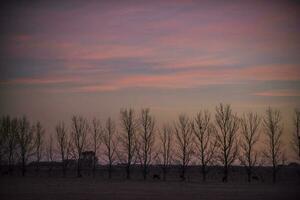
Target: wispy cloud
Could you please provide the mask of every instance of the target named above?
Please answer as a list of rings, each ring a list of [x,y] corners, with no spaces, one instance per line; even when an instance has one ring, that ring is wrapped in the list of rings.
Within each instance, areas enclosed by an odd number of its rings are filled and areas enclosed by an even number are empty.
[[[275,64],[273,65],[262,65],[250,67],[246,68],[247,69],[238,70],[236,76],[244,79],[257,80],[262,80],[260,81],[269,80],[300,80],[300,65],[282,64]]]
[[[279,89],[277,90],[270,90],[256,93],[252,94],[256,96],[273,97],[300,97],[300,90],[283,89]]]
[[[74,90],[83,91],[108,91],[134,87],[179,88],[190,88],[213,84],[242,83],[249,80],[259,81],[278,80],[300,80],[299,58],[296,52],[300,50],[299,43],[299,23],[298,16],[299,6],[280,3],[269,4],[263,3],[257,5],[251,2],[239,3],[218,4],[214,2],[182,1],[158,1],[154,4],[144,1],[134,4],[127,2],[123,3],[95,2],[85,5],[78,2],[64,10],[59,7],[39,4],[42,9],[31,8],[21,6],[10,14],[13,22],[17,23],[17,28],[7,26],[4,33],[12,39],[2,47],[4,58],[9,58],[0,64],[7,66],[13,65],[11,60],[25,60],[14,64],[14,69],[0,82],[7,84],[47,85],[64,84],[73,85]],[[26,69],[26,76],[19,71]],[[42,61],[35,64],[36,60]]]

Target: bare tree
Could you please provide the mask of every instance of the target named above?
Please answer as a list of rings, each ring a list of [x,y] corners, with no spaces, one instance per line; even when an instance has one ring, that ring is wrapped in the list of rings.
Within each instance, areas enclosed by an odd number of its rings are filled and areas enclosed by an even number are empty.
[[[191,124],[189,119],[186,115],[182,114],[180,115],[179,116],[178,121],[174,125],[175,134],[178,147],[178,150],[177,157],[181,165],[181,172],[180,176],[182,180],[185,180],[186,167],[187,167],[192,157],[194,147],[194,143],[193,141],[194,139]]]
[[[53,165],[54,155],[53,157],[54,152],[53,145],[53,140],[52,133],[49,137],[48,145],[47,146],[46,150],[47,160],[49,164],[48,173],[50,177],[51,174]]]
[[[241,140],[240,144],[241,148],[241,154],[239,159],[242,165],[244,165],[246,168],[248,178],[248,182],[251,182],[251,179],[253,168],[257,163],[257,160],[258,154],[255,150],[255,146],[259,138],[259,131],[260,119],[256,113],[255,114],[251,112],[250,113],[244,114],[241,120]]]
[[[207,165],[211,164],[213,160],[214,152],[216,148],[216,140],[214,139],[215,135],[215,128],[211,122],[211,118],[209,113],[206,109],[206,111],[200,111],[196,116],[192,125],[194,134],[195,134],[196,138],[196,144],[198,151],[200,161],[201,165],[201,169],[203,181],[206,181],[207,167]]]
[[[124,109],[120,111],[121,117],[121,125],[123,130],[123,134],[119,137],[122,146],[123,146],[126,156],[125,154],[126,164],[126,178],[130,180],[130,172],[132,163],[133,163],[136,156],[137,148],[137,138],[136,134],[138,125],[136,120],[135,117],[134,110],[132,109]]]
[[[45,131],[40,122],[38,121],[35,127],[34,126],[35,134],[35,148],[36,164],[36,170],[38,173],[39,169],[39,166],[41,158],[42,158],[44,137]]]
[[[0,120],[0,129],[1,133],[0,144],[0,154],[1,158],[0,161],[4,160],[3,156],[6,155],[8,162],[8,164],[9,174],[12,175],[14,161],[14,157],[16,153],[17,137],[18,126],[18,122],[17,118],[15,118],[11,119],[9,115],[5,116],[3,116]],[[1,166],[1,161],[0,164]]]
[[[81,171],[81,158],[83,150],[86,148],[87,142],[87,135],[89,131],[89,128],[87,120],[81,116],[75,116],[75,114],[72,118],[72,138],[74,146],[76,152],[77,160],[77,177],[81,177],[82,176]]]
[[[103,132],[100,120],[94,118],[92,122],[92,139],[93,145],[92,143],[94,154],[95,154],[93,158],[93,176],[95,176],[96,170],[97,156],[97,152],[101,144],[101,140]]]
[[[17,137],[18,143],[18,144],[20,151],[22,166],[22,176],[25,176],[26,170],[26,163],[29,157],[31,156],[35,146],[34,136],[33,127],[30,126],[30,123],[26,117],[27,116],[23,116],[19,121],[19,129]]]
[[[281,115],[279,110],[272,109],[270,106],[266,111],[265,117],[263,121],[265,132],[265,134],[267,138],[267,148],[265,152],[264,151],[265,155],[270,162],[271,160],[272,166],[272,179],[275,184],[276,181],[276,177],[279,163],[283,155],[281,150],[282,146],[282,139],[283,127],[282,122]]]
[[[236,139],[238,128],[239,130],[239,120],[236,114],[233,114],[232,110],[229,104],[225,105],[221,103],[220,105],[216,107],[216,112],[215,117],[217,132],[216,136],[217,146],[217,158],[222,165],[223,165],[224,173],[223,182],[227,182],[228,178],[229,168],[234,161],[235,161],[238,151],[237,139]]]
[[[7,134],[7,145],[6,149],[8,156],[8,160],[9,174],[12,175],[13,171],[13,169],[15,158],[17,151],[16,153],[17,143],[17,136],[19,129],[19,125],[18,120],[17,118],[13,118],[11,121],[10,125],[10,129],[8,133]]]
[[[55,129],[56,133],[56,138],[57,144],[60,154],[62,164],[62,168],[63,176],[67,175],[66,174],[66,170],[67,164],[65,160],[66,160],[69,154],[69,140],[66,127],[65,126],[64,122],[60,122],[56,125]]]
[[[293,134],[293,140],[292,144],[299,160],[300,160],[300,110],[296,109],[295,108],[294,121],[294,129],[295,127]]]
[[[108,164],[108,176],[110,180],[112,176],[112,167],[115,161],[116,151],[116,150],[115,132],[116,132],[115,124],[111,118],[109,117],[106,121],[105,129],[104,132],[103,136],[103,140],[105,147],[105,149],[104,154],[107,160]]]
[[[161,130],[159,137],[160,143],[161,149],[160,147],[159,155],[158,159],[162,169],[163,174],[163,178],[164,182],[166,180],[166,176],[170,168],[171,163],[172,159],[172,154],[171,156],[173,140],[172,139],[172,131],[170,126],[166,125],[165,124],[162,128],[162,132]]]
[[[138,150],[138,154],[143,170],[143,176],[144,180],[146,180],[149,168],[149,166],[153,158],[153,150],[155,137],[154,133],[155,129],[155,122],[154,117],[150,115],[150,110],[151,109],[147,108],[141,110],[140,123],[141,130],[140,130],[138,146],[139,146]]]
[[[10,123],[11,121],[9,116],[2,116],[4,117],[0,118],[0,173],[2,170],[2,163],[4,159],[5,149],[7,141],[8,134],[10,131]]]

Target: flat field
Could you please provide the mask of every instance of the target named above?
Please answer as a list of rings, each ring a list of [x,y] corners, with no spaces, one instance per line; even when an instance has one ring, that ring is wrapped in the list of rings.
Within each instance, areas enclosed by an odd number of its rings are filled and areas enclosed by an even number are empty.
[[[168,182],[149,180],[145,181],[139,180],[108,180],[99,178],[85,177],[81,178],[69,177],[65,178],[55,177],[0,177],[0,199],[5,200],[13,200],[17,199],[28,200],[33,200],[37,199],[42,200],[72,200],[88,200],[96,199],[103,200],[118,199],[122,200],[135,199],[175,200],[202,199],[223,200],[244,199],[259,200],[268,199],[272,200],[279,199],[289,200],[296,199],[300,200],[300,185],[293,183],[280,183],[276,184],[266,183],[253,183],[249,184],[245,182],[241,183],[233,183],[207,182],[209,183],[193,182],[167,181]]]

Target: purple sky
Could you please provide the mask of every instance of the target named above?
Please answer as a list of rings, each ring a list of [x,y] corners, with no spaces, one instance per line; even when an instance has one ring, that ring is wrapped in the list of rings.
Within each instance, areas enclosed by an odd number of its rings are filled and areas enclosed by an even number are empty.
[[[0,114],[20,115],[25,114],[33,120],[41,120],[49,133],[53,132],[55,123],[59,120],[70,121],[71,114],[81,114],[90,118],[96,116],[103,119],[109,116],[118,119],[119,109],[123,107],[150,107],[158,120],[162,122],[174,120],[178,114],[184,112],[191,116],[202,108],[207,108],[212,111],[219,102],[230,103],[235,111],[239,113],[252,110],[262,114],[268,105],[281,109],[285,122],[285,135],[287,144],[292,130],[291,123],[293,109],[300,106],[300,4],[295,1],[230,1],[225,4],[218,1],[161,1],[119,1],[50,1],[41,3],[23,2],[5,4],[1,6],[0,89]]]

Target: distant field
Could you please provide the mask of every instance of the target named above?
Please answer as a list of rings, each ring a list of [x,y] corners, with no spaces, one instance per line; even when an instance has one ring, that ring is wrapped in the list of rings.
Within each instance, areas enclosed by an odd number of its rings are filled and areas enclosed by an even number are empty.
[[[7,175],[0,176],[0,200],[31,199],[52,200],[69,200],[83,200],[98,199],[102,200],[119,199],[142,199],[184,200],[193,199],[210,199],[215,200],[226,199],[230,200],[235,199],[263,200],[264,199],[282,199],[287,200],[300,199],[300,187],[299,172],[298,168],[286,167],[281,169],[278,173],[277,184],[272,184],[271,179],[271,169],[266,167],[256,169],[255,174],[259,177],[264,177],[249,184],[248,185],[244,167],[232,167],[231,169],[228,183],[222,183],[222,168],[218,167],[211,167],[207,178],[207,182],[203,184],[199,167],[193,166],[188,167],[186,182],[181,182],[179,176],[179,168],[175,166],[169,171],[167,178],[167,182],[152,179],[153,174],[161,174],[160,168],[153,166],[150,171],[147,182],[142,180],[142,174],[140,168],[136,167],[132,169],[132,180],[129,181],[125,180],[125,169],[122,167],[114,167],[112,180],[108,180],[106,169],[105,167],[98,168],[95,179],[89,170],[84,170],[82,178],[76,178],[76,169],[69,169],[66,178],[62,178],[61,168],[55,168],[49,175],[46,167],[37,174],[32,167],[28,167],[28,172],[25,177],[20,177],[20,170],[16,169],[15,175],[11,177]]]
[[[215,200],[224,199],[249,199],[253,200],[268,199],[286,199],[284,200],[300,199],[300,184],[295,184],[279,183],[274,185],[269,183],[230,183],[226,184],[217,182],[209,182],[205,184],[201,183],[172,181],[167,182],[150,180],[146,181],[136,180],[129,181],[123,180],[107,180],[99,178],[86,177],[82,178],[36,177],[1,177],[0,182],[0,199],[4,200],[25,199],[31,200],[38,199],[46,200],[55,199],[70,199],[74,200],[78,199],[82,200],[97,199],[105,200],[108,199],[159,199],[183,200],[190,199],[211,199]]]

